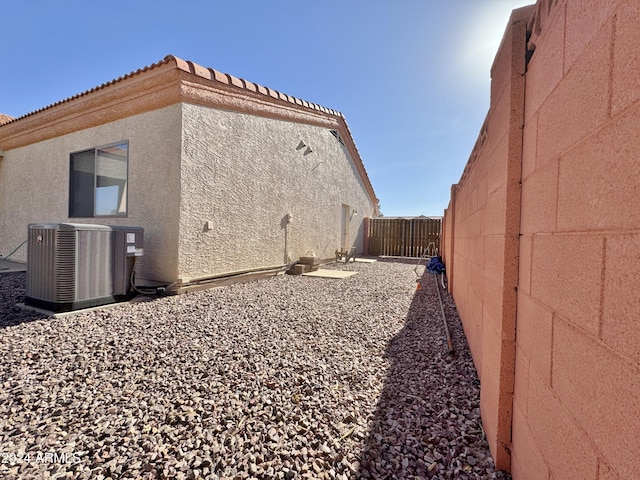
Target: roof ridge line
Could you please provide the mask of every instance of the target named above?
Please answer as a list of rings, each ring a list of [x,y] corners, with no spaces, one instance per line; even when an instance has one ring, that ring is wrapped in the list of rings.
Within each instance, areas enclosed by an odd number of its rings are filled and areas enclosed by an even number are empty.
[[[255,93],[260,94],[289,103],[336,116],[343,118],[345,117],[341,112],[310,102],[298,98],[238,77],[210,68],[205,67],[189,60],[184,60],[169,53],[160,63],[168,63],[173,61],[178,69],[199,77],[209,80],[243,89]]]
[[[169,63],[171,57],[176,58],[168,54],[163,60],[159,61],[122,75],[112,80],[108,81],[84,91],[57,101],[48,105],[26,113],[1,124],[0,125],[6,125],[22,119],[28,117],[32,116],[41,112],[82,97],[103,89],[139,74]]]
[[[344,115],[338,111],[282,93],[278,91],[213,69],[204,67],[192,61],[186,61],[169,53],[161,60],[133,71],[74,95],[60,100],[22,115],[5,120],[1,125],[6,125],[76,99],[80,98],[145,72],[173,62],[178,69],[195,76],[245,90],[288,103],[335,116],[344,119]]]

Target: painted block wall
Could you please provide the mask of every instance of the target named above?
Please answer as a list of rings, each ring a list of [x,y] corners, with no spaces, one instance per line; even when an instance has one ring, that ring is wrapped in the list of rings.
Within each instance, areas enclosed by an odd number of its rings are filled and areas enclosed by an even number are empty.
[[[514,12],[492,69],[491,107],[469,161],[458,184],[452,187],[452,199],[445,215],[445,258],[449,280],[449,287],[456,302],[481,383],[480,407],[485,431],[496,465],[508,471],[510,465],[510,451],[512,403],[515,351],[515,319],[517,275],[521,159],[522,151],[522,126],[524,111],[524,79],[526,36],[526,21],[532,9],[522,9]]]
[[[184,280],[246,269],[278,266],[311,254],[323,259],[332,258],[343,241],[345,207],[348,212],[346,221],[349,245],[363,251],[364,217],[375,217],[375,206],[370,199],[348,151],[327,128],[183,103],[183,135],[179,278]],[[204,228],[207,221],[213,222],[210,231]],[[291,224],[286,222],[287,213],[291,215]]]
[[[640,328],[640,135],[640,30],[640,4],[635,0],[539,0],[526,18],[530,56],[525,75],[523,121],[520,125],[497,119],[505,108],[500,71],[509,70],[509,58],[504,51],[514,33],[514,12],[493,67],[491,107],[479,139],[487,137],[479,153],[475,150],[445,212],[445,258],[450,277],[450,284],[481,379],[481,400],[483,420],[494,458],[501,468],[510,469],[514,479],[613,479],[640,478]],[[516,180],[507,173],[514,150],[498,147],[505,135],[521,136],[520,172]],[[522,187],[519,202],[507,193],[514,182]],[[512,409],[501,408],[500,400],[512,393]],[[506,459],[495,446],[505,442],[511,457]],[[512,250],[512,229],[518,227],[517,249]],[[510,440],[500,436],[500,426],[508,426]],[[505,349],[514,334],[515,349]],[[511,280],[518,292],[511,296]]]
[[[637,454],[640,443],[640,280],[640,136],[640,63],[639,1],[577,1],[573,0],[546,5],[541,2],[540,33],[533,36],[537,46],[528,67],[527,78],[522,187],[522,210],[517,332],[516,392],[514,397],[513,472],[516,479],[555,478],[640,478],[640,463]]]

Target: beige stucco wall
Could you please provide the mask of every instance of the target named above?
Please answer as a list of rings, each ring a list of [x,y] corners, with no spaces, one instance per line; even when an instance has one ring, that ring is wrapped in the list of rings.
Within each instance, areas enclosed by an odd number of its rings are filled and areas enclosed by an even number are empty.
[[[0,253],[6,255],[26,239],[28,223],[56,223],[63,222],[142,226],[145,230],[145,255],[140,261],[137,271],[140,277],[163,281],[175,279],[177,271],[178,217],[181,117],[181,106],[177,104],[151,112],[136,115],[120,120],[7,151],[0,163]],[[129,165],[128,218],[68,218],[69,194],[68,190],[70,153],[123,140],[129,141]],[[26,262],[26,244],[11,259]]]
[[[321,258],[330,258],[341,244],[343,203],[358,212],[349,219],[349,243],[362,251],[363,233],[363,217],[374,216],[374,208],[348,152],[326,128],[183,103],[183,139],[181,174],[179,279],[185,280],[247,269],[275,266],[314,253]],[[296,149],[301,141],[312,148],[312,153],[304,154],[306,148]],[[292,215],[292,223],[285,227],[286,214]],[[213,228],[207,231],[206,222],[211,222]]]

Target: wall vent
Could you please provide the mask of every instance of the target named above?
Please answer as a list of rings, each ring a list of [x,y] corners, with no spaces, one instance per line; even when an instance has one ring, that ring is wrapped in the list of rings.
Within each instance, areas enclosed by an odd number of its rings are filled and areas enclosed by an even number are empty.
[[[330,132],[338,141],[338,142],[344,146],[345,146],[345,144],[338,130],[330,130]]]

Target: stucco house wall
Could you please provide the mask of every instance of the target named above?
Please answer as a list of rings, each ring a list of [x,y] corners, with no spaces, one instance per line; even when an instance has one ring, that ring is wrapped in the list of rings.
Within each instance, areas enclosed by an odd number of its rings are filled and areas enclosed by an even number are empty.
[[[197,278],[212,273],[223,273],[263,266],[276,266],[313,254],[322,259],[331,258],[341,245],[343,204],[349,206],[349,243],[362,251],[362,218],[374,215],[375,206],[368,197],[348,151],[327,128],[188,104],[183,104],[184,121],[180,231],[180,278]],[[284,218],[289,214],[292,218],[289,224]],[[207,221],[212,223],[211,229],[207,230]],[[312,152],[305,153],[309,146]]]
[[[26,239],[28,223],[56,223],[63,222],[142,226],[145,231],[145,256],[140,258],[140,270],[148,279],[169,280],[176,278],[178,267],[177,261],[180,179],[181,119],[181,105],[173,105],[162,109],[133,116],[6,151],[0,165],[0,241],[4,254],[21,244]],[[71,153],[125,140],[129,142],[128,218],[110,217],[88,218],[69,218],[69,165]],[[26,244],[11,257],[18,261],[26,261]]]
[[[194,280],[281,266],[311,254],[327,260],[345,243],[362,251],[364,218],[377,215],[377,200],[342,113],[252,83],[169,55],[164,60],[17,119],[4,118],[0,128],[0,252],[5,254],[26,239],[27,224],[67,222],[141,226],[145,229],[145,253],[137,265],[137,277],[182,286]],[[120,141],[128,141],[128,213],[126,217],[69,218],[70,154]],[[13,260],[26,260],[26,247],[13,254]]]
[[[640,136],[640,49],[640,5],[637,1],[539,0],[533,7],[514,11],[492,70],[491,107],[479,139],[483,150],[473,153],[445,212],[445,254],[450,284],[481,378],[481,409],[487,437],[498,467],[511,471],[514,480],[586,479],[591,480],[640,478],[637,447],[640,436],[640,352],[639,316],[640,266]],[[518,75],[524,79],[522,102],[504,103],[505,71],[516,75],[509,83],[517,83],[518,67],[525,60],[526,69]],[[504,54],[517,38],[526,39],[526,47]],[[511,137],[510,147],[502,149],[487,148]],[[505,194],[490,202],[491,192],[499,192],[504,183]],[[521,18],[526,22],[526,38],[521,34]],[[511,100],[517,99],[517,89],[512,89]],[[489,279],[510,279],[498,284]]]

